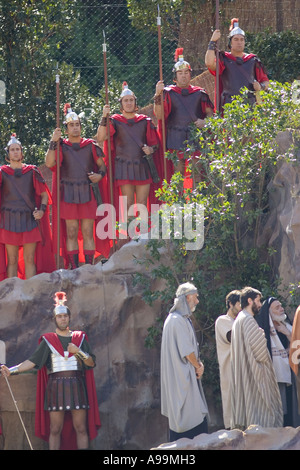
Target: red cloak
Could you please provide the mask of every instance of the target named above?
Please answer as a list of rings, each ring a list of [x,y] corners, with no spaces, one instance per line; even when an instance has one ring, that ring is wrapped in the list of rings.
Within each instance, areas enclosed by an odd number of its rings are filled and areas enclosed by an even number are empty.
[[[35,432],[36,436],[46,441],[49,441],[50,427],[50,421],[49,412],[44,409],[44,400],[48,377],[46,366],[44,366],[38,371],[37,380],[36,405],[35,424]],[[101,426],[93,369],[87,369],[85,372],[86,385],[89,404],[89,408],[87,414],[88,421],[87,426],[90,441],[96,438],[98,430]],[[66,411],[64,424],[61,436],[61,450],[73,450],[77,448],[76,439],[76,434],[72,424],[72,419],[71,412]],[[46,333],[39,338],[39,344],[44,337],[49,341],[60,354],[64,356],[62,345],[56,333]],[[72,334],[72,343],[79,347],[86,335],[84,331],[74,331]]]
[[[37,171],[42,176],[40,170],[39,171],[35,165],[26,165],[24,164],[22,168],[22,173],[24,174],[29,171],[33,171],[33,182],[35,190],[35,206],[39,208],[41,203],[41,193],[47,192],[48,196],[48,204],[44,215],[39,222],[39,226],[42,237],[42,241],[37,243],[35,255],[36,273],[39,274],[44,272],[51,273],[56,269],[53,251],[52,241],[52,237],[49,218],[49,207],[52,203],[51,195],[47,184],[39,180],[36,176]],[[7,262],[5,246],[4,244],[0,243],[0,281],[4,280],[7,276],[6,272],[7,268]],[[18,277],[25,280],[25,269],[23,255],[23,249],[21,246],[19,250]],[[15,171],[8,165],[3,165],[0,170],[0,186],[2,181],[1,172],[3,172],[12,175]],[[1,203],[1,190],[0,192],[0,205]]]
[[[53,202],[52,217],[52,227],[54,251],[55,255],[58,249],[57,236],[57,223],[58,225],[57,217],[57,165],[54,165],[51,169],[53,173],[52,180],[52,198]],[[111,246],[109,239],[101,240],[96,235],[96,226],[100,219],[98,216],[95,220],[94,229],[95,251],[95,258],[100,255],[108,258]],[[64,220],[60,218],[60,254],[64,260],[65,268],[68,268],[68,263],[66,245],[66,225]],[[99,188],[103,203],[108,203],[107,182],[107,175],[105,175],[99,183]],[[79,229],[79,262],[84,262],[84,258],[82,246],[82,235]],[[96,142],[92,139],[86,139],[82,138],[80,142],[80,148],[94,143]],[[94,170],[96,173],[99,169],[95,162],[100,158],[96,155],[96,150],[94,145],[92,145],[93,156],[95,164]],[[63,158],[62,149],[60,145],[60,165],[62,164]],[[63,139],[64,144],[72,146],[68,139]]]

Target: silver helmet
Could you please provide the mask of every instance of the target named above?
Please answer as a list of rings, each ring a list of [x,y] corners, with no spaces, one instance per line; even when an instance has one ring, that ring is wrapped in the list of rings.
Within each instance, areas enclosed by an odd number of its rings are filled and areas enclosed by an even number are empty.
[[[54,296],[55,303],[54,312],[53,310],[54,316],[61,314],[66,314],[70,315],[70,311],[68,307],[65,305],[64,305],[67,300],[67,297],[65,292],[56,292]]]
[[[228,37],[231,38],[235,35],[241,34],[239,35],[245,36],[245,32],[239,27],[239,22],[238,18],[235,18],[231,20],[231,25],[229,29],[230,32]]]
[[[172,71],[175,73],[180,70],[187,69],[191,71],[192,71],[190,64],[186,61],[184,59],[183,52],[183,48],[177,48],[174,56],[175,64]]]

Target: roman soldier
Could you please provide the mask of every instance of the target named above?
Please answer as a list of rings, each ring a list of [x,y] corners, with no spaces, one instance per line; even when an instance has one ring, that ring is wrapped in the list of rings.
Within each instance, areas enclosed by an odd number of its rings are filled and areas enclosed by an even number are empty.
[[[254,54],[247,54],[244,52],[245,44],[245,32],[241,29],[237,18],[233,18],[229,30],[228,42],[229,52],[223,51],[219,51],[219,110],[222,111],[225,104],[231,102],[233,96],[239,95],[241,89],[246,86],[249,90],[248,96],[249,102],[253,105],[256,101],[257,92],[268,89],[269,81],[265,70],[259,58]],[[215,30],[209,43],[205,58],[205,63],[212,75],[216,76],[216,57],[215,53],[217,46],[217,41],[221,38],[220,30]]]
[[[9,368],[3,364],[0,371],[7,376],[21,374],[34,368],[38,369],[36,400],[36,409],[35,432],[36,436],[49,442],[49,450],[59,450],[88,449],[90,440],[95,438],[101,425],[98,407],[93,369],[95,365],[95,357],[91,350],[86,333],[82,331],[71,331],[69,327],[71,314],[70,309],[66,304],[67,298],[65,292],[56,292],[55,297],[55,306],[53,312],[53,316],[56,327],[56,331],[43,334],[40,338],[38,347],[31,357],[18,365]]]
[[[110,248],[108,240],[101,240],[96,236],[97,208],[102,202],[106,202],[106,167],[103,159],[104,153],[95,140],[81,137],[81,117],[71,109],[69,102],[64,108],[65,118],[64,125],[68,137],[63,139],[60,127],[55,129],[45,159],[46,166],[53,171],[52,187],[53,205],[53,237],[56,254],[58,249],[57,232],[57,224],[60,223],[60,252],[64,259],[65,268],[76,269],[81,261],[87,264],[93,264],[96,256],[108,257]],[[57,201],[57,148],[59,140],[60,192],[60,202]],[[60,207],[60,220],[57,220],[58,203]]]
[[[0,168],[0,280],[10,277],[28,278],[43,272],[51,272],[55,270],[49,215],[48,203],[52,203],[50,192],[40,171],[35,165],[25,164],[22,143],[13,133],[5,149],[7,163]]]
[[[189,138],[191,124],[195,124],[198,128],[203,128],[205,124],[205,117],[213,115],[213,105],[210,100],[208,95],[204,89],[198,86],[191,85],[191,77],[192,69],[189,63],[184,59],[183,52],[183,48],[177,48],[175,52],[175,64],[173,68],[174,78],[175,84],[165,87],[163,81],[158,81],[156,85],[156,90],[154,98],[154,113],[158,119],[160,136],[162,132],[161,120],[163,115],[165,120],[166,136],[166,150],[170,152],[176,152],[179,161],[175,167],[175,171],[180,171],[183,175],[185,172],[184,151],[186,147],[185,143]],[[169,166],[169,176],[173,171]],[[162,105],[165,107],[162,113]],[[193,155],[196,156],[197,152]]]
[[[111,148],[114,204],[118,216],[120,208],[119,203],[119,196],[123,196],[127,198],[127,207],[124,207],[124,211],[128,213],[135,203],[142,205],[150,210],[152,204],[157,203],[155,195],[155,190],[159,188],[162,177],[162,163],[158,156],[159,140],[156,129],[150,117],[143,114],[138,114],[137,98],[133,91],[129,89],[127,83],[123,81],[123,88],[119,99],[120,103],[121,114],[114,114],[109,118],[110,110],[109,105],[105,105],[103,109],[103,116],[97,131],[97,139],[100,144],[104,143],[105,160],[107,168],[109,167],[108,158],[108,142],[107,119],[109,119],[110,147]]]

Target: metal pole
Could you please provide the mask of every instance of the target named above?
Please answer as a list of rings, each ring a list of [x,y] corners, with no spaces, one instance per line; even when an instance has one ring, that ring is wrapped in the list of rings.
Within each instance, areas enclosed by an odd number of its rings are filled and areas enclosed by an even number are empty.
[[[57,165],[57,245],[56,262],[56,266],[58,270],[60,267],[60,140],[58,140],[56,153]],[[59,128],[60,126],[60,77],[58,72],[56,75],[56,127]],[[58,70],[58,65],[57,68]]]
[[[30,440],[26,429],[24,423],[17,405],[17,403],[14,396],[8,380],[8,379],[4,373],[3,376],[4,376],[8,387],[13,401],[18,414],[20,420],[24,431],[29,444],[31,450],[33,450],[33,447]]]
[[[217,40],[216,55],[216,111],[219,112],[219,108],[220,104],[219,103],[220,99],[219,92],[219,47],[218,42]],[[219,29],[219,0],[216,0],[216,29]]]
[[[161,111],[162,131],[163,151],[164,173],[164,178],[167,179],[166,157],[165,155],[166,149],[166,137],[165,126],[164,111],[163,92],[162,94]],[[162,59],[161,35],[161,21],[159,5],[158,6],[157,26],[158,28],[158,39],[159,61],[159,66],[160,80],[163,81]]]
[[[108,152],[109,170],[109,174],[110,196],[110,204],[114,206],[113,185],[112,162],[111,159],[111,144],[110,125],[109,116],[107,116],[107,138]],[[108,86],[107,65],[107,60],[106,53],[107,51],[105,37],[105,33],[103,29],[103,54],[104,68],[105,90],[105,98],[106,104],[109,104],[108,91]],[[115,247],[114,238],[113,241],[113,251],[115,251]]]

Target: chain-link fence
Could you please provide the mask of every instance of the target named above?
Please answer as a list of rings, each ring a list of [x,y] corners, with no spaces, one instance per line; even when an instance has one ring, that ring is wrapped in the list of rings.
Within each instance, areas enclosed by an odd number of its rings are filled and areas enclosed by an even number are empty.
[[[55,76],[59,71],[60,82],[61,121],[63,104],[68,101],[77,112],[85,111],[84,136],[91,136],[95,134],[105,100],[104,79],[103,44],[105,38],[107,53],[107,72],[109,87],[109,100],[113,110],[117,110],[122,81],[126,81],[137,96],[139,106],[143,107],[151,102],[159,75],[159,59],[157,25],[157,5],[161,2],[162,22],[162,36],[161,45],[164,80],[166,84],[172,83],[173,77],[172,71],[175,47],[184,47],[185,58],[191,62],[194,75],[198,75],[205,70],[204,61],[205,50],[216,21],[215,0],[164,0],[160,2],[144,0],[118,0],[114,3],[109,3],[105,0],[63,0],[56,2],[49,0],[0,0],[0,147],[4,147],[9,138],[11,132],[16,132],[30,154],[28,160],[34,164],[43,161],[49,138],[55,126],[56,107]],[[299,1],[287,0],[250,0],[246,2],[239,0],[220,0],[220,24],[223,40],[222,47],[226,47],[229,19],[234,16],[240,17],[241,26],[248,32],[256,33],[269,27],[272,32],[289,30],[299,33],[300,11]],[[278,52],[275,61],[291,60]],[[253,47],[263,47],[257,41]],[[272,49],[264,54],[272,55]],[[294,61],[299,59],[299,52]]]

